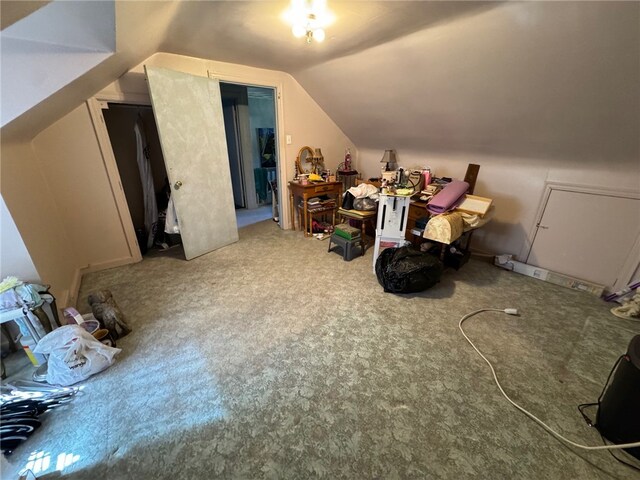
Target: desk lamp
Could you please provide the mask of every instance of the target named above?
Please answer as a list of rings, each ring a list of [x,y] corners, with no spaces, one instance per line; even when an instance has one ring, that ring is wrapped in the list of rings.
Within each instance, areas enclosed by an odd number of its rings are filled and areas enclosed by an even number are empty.
[[[396,154],[395,150],[385,150],[381,163],[385,164],[385,165],[382,171],[387,171],[396,170],[397,168]]]
[[[391,181],[395,180],[395,173],[392,175],[386,172],[391,172],[396,171],[398,167],[396,158],[396,154],[395,150],[385,150],[381,163],[385,165],[382,167],[381,178],[383,180]]]
[[[323,168],[324,162],[324,158],[320,148],[316,148],[314,152],[312,157],[313,173],[320,174],[320,173]]]

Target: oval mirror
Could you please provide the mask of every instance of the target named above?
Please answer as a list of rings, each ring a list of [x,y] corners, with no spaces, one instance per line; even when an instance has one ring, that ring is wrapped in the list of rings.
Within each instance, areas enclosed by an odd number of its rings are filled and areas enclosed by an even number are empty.
[[[313,150],[310,146],[305,146],[300,149],[296,159],[296,166],[297,174],[307,174],[312,173],[313,163],[312,165],[313,155]]]

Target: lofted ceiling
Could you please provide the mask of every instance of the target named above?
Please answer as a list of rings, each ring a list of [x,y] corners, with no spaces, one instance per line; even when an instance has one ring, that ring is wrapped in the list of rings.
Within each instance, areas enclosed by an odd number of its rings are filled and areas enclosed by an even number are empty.
[[[324,42],[307,44],[303,39],[293,38],[290,29],[281,18],[288,5],[286,1],[256,1],[214,2],[182,2],[172,19],[161,47],[163,51],[180,54],[283,71],[293,74],[302,69],[347,55],[354,54],[435,24],[490,7],[494,2],[461,1],[449,2],[407,1],[329,1],[329,6],[335,17],[335,22],[326,29],[327,37]]]
[[[353,1],[328,2],[337,20],[327,28],[326,42],[308,44],[302,39],[296,39],[291,34],[290,28],[281,18],[288,5],[288,1],[115,1],[116,27],[116,53],[98,66],[90,70],[16,120],[3,127],[3,133],[8,137],[15,135],[28,137],[45,127],[152,54],[159,51],[283,71],[295,76],[296,72],[330,60],[353,54],[440,22],[487,8],[493,4],[488,2]],[[4,1],[0,3],[3,30],[50,2]]]
[[[34,135],[152,54],[161,51],[288,72],[293,75],[359,148],[403,148],[419,151],[462,151],[521,157],[638,158],[640,95],[640,2],[327,1],[336,18],[323,43],[306,44],[305,39],[295,39],[281,17],[288,1],[115,1],[116,31],[116,53],[3,128],[3,135]],[[47,2],[1,1],[3,28]]]

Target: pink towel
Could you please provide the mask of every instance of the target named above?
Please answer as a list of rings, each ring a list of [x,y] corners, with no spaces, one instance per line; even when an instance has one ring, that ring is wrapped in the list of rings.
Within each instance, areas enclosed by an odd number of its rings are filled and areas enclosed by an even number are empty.
[[[438,193],[432,198],[427,207],[428,211],[433,214],[442,214],[456,207],[463,199],[469,187],[467,182],[457,180],[453,180],[448,184]]]

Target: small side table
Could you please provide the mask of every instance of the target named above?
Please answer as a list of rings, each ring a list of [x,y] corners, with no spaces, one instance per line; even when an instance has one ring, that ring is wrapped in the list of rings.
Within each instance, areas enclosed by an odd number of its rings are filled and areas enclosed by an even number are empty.
[[[377,212],[377,210],[370,211],[350,210],[341,208],[337,210],[339,218],[344,218],[360,222],[361,233],[363,241],[363,244],[366,244],[366,223],[370,221],[372,226],[375,230],[375,223]]]

